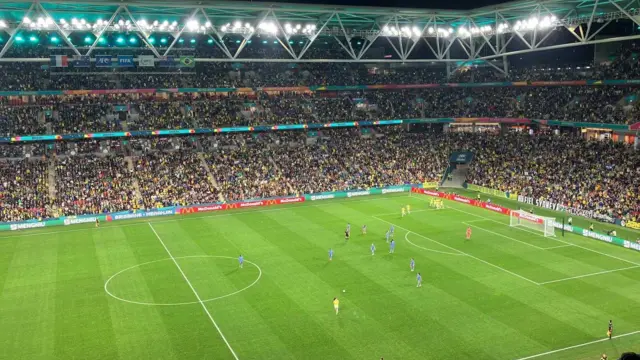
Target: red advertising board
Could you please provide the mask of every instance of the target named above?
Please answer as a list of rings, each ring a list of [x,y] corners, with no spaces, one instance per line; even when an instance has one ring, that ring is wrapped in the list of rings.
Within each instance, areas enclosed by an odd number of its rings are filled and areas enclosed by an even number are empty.
[[[256,207],[296,203],[305,202],[305,197],[288,197],[286,198],[282,198],[263,200],[237,202],[225,204],[202,205],[198,205],[181,208],[178,211],[179,214],[188,214],[192,213],[216,211],[225,210]]]
[[[437,191],[430,190],[418,188],[412,188],[411,192],[424,194],[429,196],[443,198],[470,205],[483,208],[489,210],[500,213],[505,215],[509,215],[511,213],[511,209],[489,203],[471,199],[463,196],[452,194],[448,194]]]

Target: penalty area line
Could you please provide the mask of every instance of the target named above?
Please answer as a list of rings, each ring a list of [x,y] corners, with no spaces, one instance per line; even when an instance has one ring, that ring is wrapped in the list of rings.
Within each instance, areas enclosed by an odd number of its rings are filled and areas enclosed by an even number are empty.
[[[541,285],[537,282],[532,280],[511,271],[474,256],[457,249],[449,246],[418,233],[398,225],[382,219],[375,216],[372,217],[378,220],[392,225],[396,227],[417,235],[427,240],[431,241],[440,245],[446,248],[450,249],[468,257],[474,259],[487,265],[495,268],[538,286]]]
[[[588,277],[605,274],[621,271],[639,268],[640,266],[632,266],[630,267],[622,268],[597,272],[571,277],[554,280],[539,283],[542,285],[560,282]]]
[[[178,269],[195,296],[198,302],[202,307],[204,311],[216,329],[226,345],[235,359],[240,360],[222,332],[220,328],[214,319],[201,298],[184,272],[180,266],[176,259],[169,250],[150,222],[147,223],[153,232],[164,248],[167,253]]]
[[[515,359],[518,360],[527,360],[536,358],[557,353],[564,351],[582,347],[602,342],[610,341],[609,337],[601,339],[576,345],[571,346],[542,353],[533,355],[526,357]],[[640,333],[640,330],[615,336],[612,337],[612,339],[615,339],[633,335]]]

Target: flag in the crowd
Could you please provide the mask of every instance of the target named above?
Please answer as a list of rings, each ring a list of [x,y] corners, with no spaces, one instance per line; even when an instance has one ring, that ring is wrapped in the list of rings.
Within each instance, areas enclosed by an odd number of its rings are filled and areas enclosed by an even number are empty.
[[[138,57],[138,66],[143,67],[152,67],[155,65],[154,60],[154,56],[152,55],[141,55],[139,56]]]
[[[174,67],[175,65],[175,57],[173,56],[164,56],[166,57],[161,58],[159,62],[159,66],[164,67]]]
[[[75,67],[90,67],[90,57],[88,56],[74,56],[73,60],[72,61],[72,65]]]
[[[111,67],[112,65],[112,56],[110,55],[96,55],[95,62],[95,66],[98,67]]]
[[[181,56],[180,59],[180,65],[183,67],[195,67],[195,60],[193,56]]]
[[[133,55],[119,55],[117,56],[118,62],[118,66],[121,67],[134,67]]]
[[[68,67],[68,57],[65,55],[53,55],[51,56],[50,57],[50,65],[53,67]]]

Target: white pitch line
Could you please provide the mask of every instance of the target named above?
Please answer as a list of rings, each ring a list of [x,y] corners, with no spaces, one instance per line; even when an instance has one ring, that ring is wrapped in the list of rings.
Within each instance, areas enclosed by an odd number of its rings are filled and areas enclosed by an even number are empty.
[[[463,224],[477,228],[484,231],[504,238],[521,243],[525,245],[533,247],[540,250],[546,249],[532,244],[528,243],[511,237],[506,235],[495,232],[494,231],[483,228],[476,225],[472,225],[468,222],[463,222]]]
[[[412,232],[407,232],[405,235],[405,240],[410,244],[416,247],[427,251],[444,254],[448,255],[459,256],[464,256],[464,254],[457,252],[459,253],[453,253],[449,252],[441,251],[436,250],[423,247],[415,244],[408,239],[408,235]]]
[[[608,257],[612,258],[635,265],[640,266],[640,264],[632,261],[628,260],[612,255],[595,250],[575,244],[564,241],[559,239],[546,237],[540,234],[528,231],[522,228],[516,227],[515,229],[528,232],[537,236],[543,237],[543,238],[559,242],[561,243],[579,248]],[[507,226],[507,224],[493,219],[488,218],[462,210],[452,207],[448,207],[454,210],[491,221]]]
[[[197,292],[178,263],[154,228],[151,223],[147,223],[153,232],[164,248],[167,253],[174,263],[182,275],[188,285],[191,289],[195,296],[210,320],[218,332],[232,354],[235,359],[239,360],[237,355],[231,346],[222,332],[220,328],[213,318],[206,306]]]
[[[444,244],[432,239],[413,231],[377,217],[374,216],[372,217],[378,220],[390,224],[396,227],[417,235],[435,243],[437,243],[444,247],[448,248],[485,264],[493,267],[519,278],[536,285],[539,285],[539,283],[513,272],[474,256],[457,249]]]
[[[536,358],[547,355],[553,354],[564,351],[569,350],[594,344],[602,342],[611,341],[609,338],[604,338],[597,340],[580,344],[567,347],[538,354],[530,356],[517,359],[515,360],[527,360]],[[640,333],[640,330],[632,332],[611,337],[615,339],[633,335]]]
[[[539,284],[542,285],[566,281],[576,279],[588,277],[604,274],[616,272],[626,270],[632,269],[639,268],[640,266],[633,266],[631,267],[621,268],[619,269],[607,270],[599,272],[582,275],[566,278],[542,282]]]
[[[570,247],[575,246],[576,245],[570,244],[565,244],[567,245],[563,245],[555,246],[542,248],[545,250],[550,250],[554,249]]]

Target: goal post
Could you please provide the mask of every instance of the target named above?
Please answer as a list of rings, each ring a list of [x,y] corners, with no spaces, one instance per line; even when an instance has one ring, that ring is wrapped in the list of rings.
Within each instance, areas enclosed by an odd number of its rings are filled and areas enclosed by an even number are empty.
[[[546,217],[539,216],[523,210],[512,210],[510,213],[510,227],[523,227],[527,228],[543,233],[545,237],[551,237],[555,236],[554,218]]]

